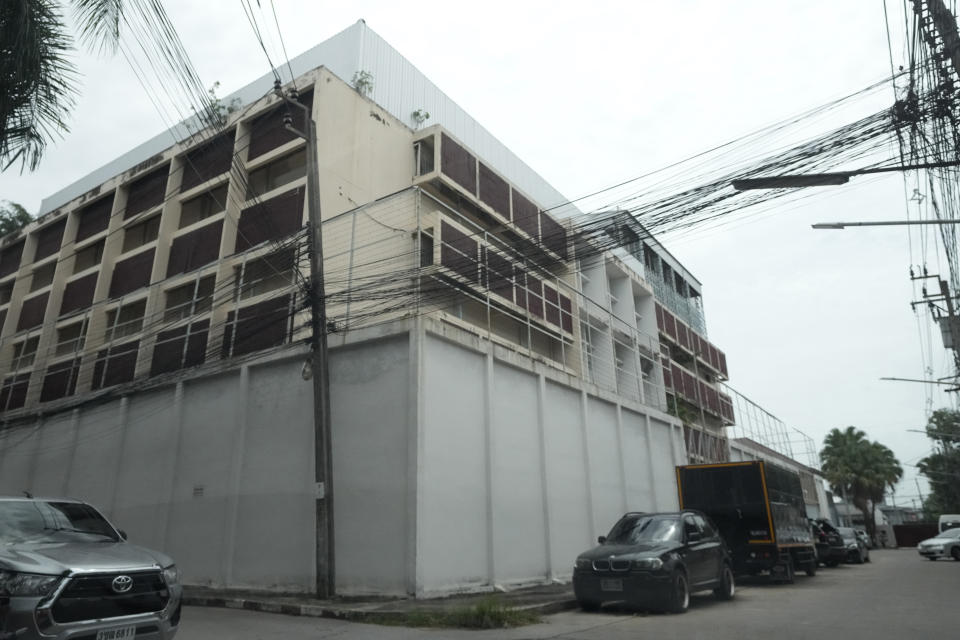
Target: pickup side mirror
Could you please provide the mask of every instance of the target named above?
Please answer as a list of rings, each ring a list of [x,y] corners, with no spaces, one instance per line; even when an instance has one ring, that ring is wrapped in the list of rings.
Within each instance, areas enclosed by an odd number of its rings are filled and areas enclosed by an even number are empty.
[[[606,536],[599,536],[597,540],[599,544],[604,544],[606,540]]]

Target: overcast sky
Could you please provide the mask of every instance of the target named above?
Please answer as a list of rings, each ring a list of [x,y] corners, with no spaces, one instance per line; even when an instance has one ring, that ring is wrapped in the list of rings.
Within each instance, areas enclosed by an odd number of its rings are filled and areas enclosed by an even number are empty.
[[[362,19],[560,192],[572,199],[644,173],[860,89],[890,74],[890,64],[882,1],[841,0],[589,2],[576,11],[556,2],[486,2],[472,5],[424,0],[415,3],[275,0],[283,39],[291,57]],[[908,277],[908,265],[926,263],[932,272],[947,272],[939,261],[931,232],[909,236],[905,227],[814,232],[812,222],[842,220],[903,220],[907,214],[903,179],[892,176],[864,180],[725,227],[663,238],[669,249],[702,281],[709,338],[727,353],[732,386],[820,444],[830,428],[854,425],[893,449],[906,470],[897,501],[906,505],[917,493],[913,464],[930,450],[921,430],[929,407],[950,406],[954,398],[922,384],[879,381],[880,376],[935,378],[952,373],[936,327],[912,314],[909,304],[915,294]],[[51,148],[41,168],[31,175],[0,173],[0,198],[17,201],[35,213],[42,199],[167,128],[124,60],[77,56],[84,92],[71,120],[71,132]],[[223,96],[269,71],[238,0],[167,0],[165,4],[205,85],[220,81]],[[903,3],[889,0],[894,63],[902,64]],[[859,105],[861,116],[891,104],[893,89]],[[275,28],[268,31],[268,48],[280,60]]]

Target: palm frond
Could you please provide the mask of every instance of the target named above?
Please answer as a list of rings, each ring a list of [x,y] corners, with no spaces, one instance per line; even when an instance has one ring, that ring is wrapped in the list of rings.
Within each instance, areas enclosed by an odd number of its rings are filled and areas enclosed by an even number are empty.
[[[89,49],[112,53],[116,51],[119,44],[120,32],[120,26],[123,16],[124,0],[73,0],[74,16],[78,24],[80,39]]]
[[[61,18],[57,3],[53,0],[4,0],[0,16],[0,138],[0,171],[19,161],[22,170],[36,170],[48,142],[68,130],[66,119],[76,100],[76,70],[68,56],[73,49],[72,41]]]

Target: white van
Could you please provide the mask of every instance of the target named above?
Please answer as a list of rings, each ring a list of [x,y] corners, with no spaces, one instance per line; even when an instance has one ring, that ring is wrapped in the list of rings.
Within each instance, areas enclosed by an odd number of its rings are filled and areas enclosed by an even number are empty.
[[[938,527],[938,532],[942,532],[954,528],[960,527],[960,514],[943,514],[939,516]]]

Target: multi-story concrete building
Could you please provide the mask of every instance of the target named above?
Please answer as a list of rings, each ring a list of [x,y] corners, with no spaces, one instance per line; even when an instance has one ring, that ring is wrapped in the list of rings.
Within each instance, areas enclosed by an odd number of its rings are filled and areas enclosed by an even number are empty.
[[[330,352],[338,592],[425,594],[565,578],[572,558],[625,511],[676,508],[673,465],[726,457],[723,426],[733,421],[730,401],[716,386],[726,375],[726,357],[707,340],[699,282],[627,213],[603,213],[607,235],[581,233],[576,210],[366,26],[360,23],[292,61],[299,95],[316,121]],[[134,539],[174,554],[188,583],[305,591],[313,588],[315,571],[312,390],[305,378],[309,322],[305,228],[305,143],[283,127],[287,109],[264,78],[236,94],[244,106],[215,130],[177,129],[134,150],[47,200],[37,221],[0,242],[0,491],[74,495],[102,506]],[[358,88],[344,81],[360,72],[373,81]],[[423,127],[427,111],[438,124]]]

